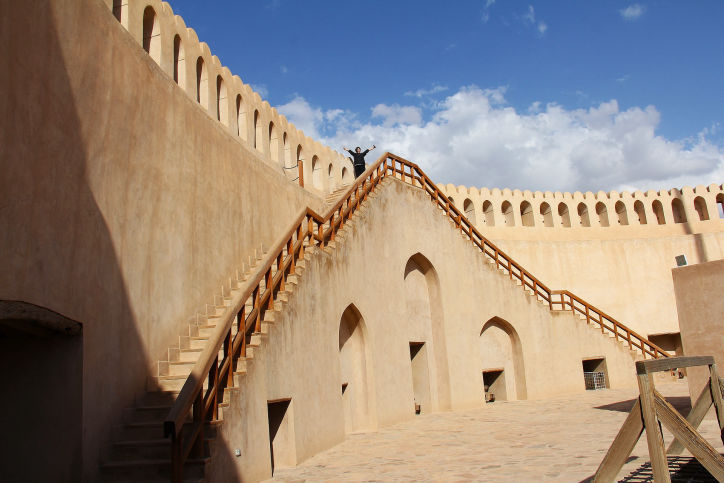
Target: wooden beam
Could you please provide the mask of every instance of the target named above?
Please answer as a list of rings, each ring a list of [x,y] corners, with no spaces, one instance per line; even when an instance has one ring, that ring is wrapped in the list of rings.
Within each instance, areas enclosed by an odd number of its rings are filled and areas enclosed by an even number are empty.
[[[655,395],[656,412],[663,423],[672,433],[711,474],[719,481],[724,481],[724,457],[720,454],[704,439],[697,432],[657,391]]]
[[[640,401],[638,399],[613,442],[603,460],[599,466],[593,479],[594,483],[607,483],[615,481],[616,477],[628,458],[639,439],[644,429],[642,417]]]
[[[657,420],[655,406],[654,387],[649,374],[638,374],[637,376],[640,392],[640,399],[650,458],[653,475],[656,483],[670,483],[670,476],[668,468],[668,464],[665,452],[663,437]]]
[[[636,362],[636,366],[637,374],[648,374],[656,372],[668,371],[677,368],[684,368],[686,367],[710,365],[714,363],[714,360],[712,356],[693,356],[691,357],[674,357]]]
[[[708,383],[702,390],[696,402],[686,418],[687,422],[696,430],[712,405],[711,391]],[[681,454],[684,448],[683,444],[678,439],[674,439],[670,445],[667,451],[668,454],[675,455]]]
[[[724,404],[722,400],[722,393],[720,389],[719,378],[716,364],[714,363],[709,366],[710,374],[710,378],[709,385],[711,389],[713,405],[714,405],[716,411],[720,432],[722,432],[723,441],[724,443]]]

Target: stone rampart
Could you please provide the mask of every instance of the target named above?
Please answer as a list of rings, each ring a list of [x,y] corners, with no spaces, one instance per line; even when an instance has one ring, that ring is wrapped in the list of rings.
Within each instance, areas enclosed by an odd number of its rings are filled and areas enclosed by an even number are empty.
[[[186,25],[182,18],[174,14],[170,4],[158,0],[103,0],[116,18],[137,42],[169,77],[212,118],[222,124],[225,130],[262,155],[264,161],[283,171],[290,180],[296,181],[298,177],[297,162],[302,161],[305,188],[320,192],[330,192],[340,185],[350,183],[353,178],[353,169],[350,160],[334,150],[307,136],[299,130],[239,77],[231,73],[211,51],[205,42],[200,41],[195,31]]]
[[[724,201],[724,190],[721,184],[657,191],[616,192],[557,192],[525,191],[505,189],[471,188],[449,184],[438,186],[465,212],[467,217],[479,227],[571,228],[582,227],[586,228],[631,227],[673,225],[706,221],[718,221]]]
[[[490,189],[448,185],[440,187],[481,231],[515,258],[518,262],[552,287],[569,289],[644,335],[677,334],[679,330],[673,286],[670,270],[676,265],[675,257],[685,255],[690,265],[724,258],[724,220],[721,213],[724,196],[722,185],[710,185],[658,191],[571,193]],[[682,346],[671,343],[663,348],[673,352]]]

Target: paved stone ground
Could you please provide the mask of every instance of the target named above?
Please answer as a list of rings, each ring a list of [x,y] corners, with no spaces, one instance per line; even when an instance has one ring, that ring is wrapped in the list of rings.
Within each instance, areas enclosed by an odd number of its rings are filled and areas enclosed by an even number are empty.
[[[581,482],[592,476],[627,415],[638,393],[636,389],[590,391],[574,396],[538,401],[495,402],[478,409],[416,416],[414,420],[373,432],[351,435],[341,444],[315,456],[294,468],[277,469],[271,482],[334,481],[394,481],[398,482],[429,481],[455,482],[472,481],[534,481]],[[618,476],[626,481],[648,481],[644,465],[649,459],[644,432],[627,465]],[[657,384],[657,389],[686,416],[690,406],[686,382]],[[724,451],[712,409],[700,427],[700,431],[719,452]],[[672,437],[665,431],[666,444]]]

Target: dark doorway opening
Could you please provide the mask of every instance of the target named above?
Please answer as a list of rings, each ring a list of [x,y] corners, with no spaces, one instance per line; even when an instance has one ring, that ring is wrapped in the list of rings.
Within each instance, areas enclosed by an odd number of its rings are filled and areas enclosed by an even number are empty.
[[[582,364],[585,386],[586,390],[595,390],[609,388],[609,384],[605,358],[592,358],[590,359],[583,359]]]
[[[82,378],[83,368],[82,325],[46,309],[21,302],[0,302],[0,365],[3,369],[3,396],[0,405],[0,426],[3,434],[0,444],[0,480],[18,482],[52,481],[57,482],[73,482],[82,480]]]
[[[410,342],[409,346],[411,362],[414,403],[415,415],[431,411],[430,381],[429,376],[427,350],[424,342]]]
[[[275,468],[280,468],[294,466],[296,463],[296,457],[294,435],[291,412],[291,399],[281,399],[283,400],[268,401],[267,406],[268,414],[271,468],[273,476]]]
[[[503,369],[492,369],[490,370],[486,370],[482,373],[485,397],[485,403],[491,403],[497,401],[507,401],[507,395],[504,371]]]

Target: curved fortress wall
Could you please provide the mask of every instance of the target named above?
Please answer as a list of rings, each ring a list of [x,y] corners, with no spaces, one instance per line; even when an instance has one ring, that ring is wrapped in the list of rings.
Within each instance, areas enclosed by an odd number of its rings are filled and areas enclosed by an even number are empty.
[[[545,193],[504,189],[470,188],[462,186],[439,186],[482,232],[553,289],[568,289],[643,335],[678,334],[679,330],[671,271],[676,265],[675,256],[685,255],[689,265],[724,258],[724,221],[721,217],[724,203],[724,190],[721,185],[689,187],[667,191],[593,193]],[[673,352],[677,349],[676,336],[654,340]]]
[[[160,2],[125,1],[122,16],[132,35],[114,17],[111,3],[98,0],[66,1],[41,0],[33,2],[2,2],[0,8],[3,68],[0,74],[0,194],[0,251],[3,255],[3,268],[0,272],[0,299],[25,301],[57,312],[82,323],[83,450],[84,472],[95,472],[102,443],[125,406],[145,388],[147,374],[156,374],[155,364],[205,303],[213,303],[213,298],[262,242],[268,247],[305,205],[321,210],[323,193],[337,185],[320,177],[320,189],[303,189],[281,167],[287,145],[306,159],[332,166],[333,181],[342,179],[347,160],[304,136],[218,63],[205,46]],[[187,60],[201,57],[206,70],[206,109],[196,100],[195,70],[188,66],[185,87],[174,81],[170,63],[175,33],[180,35]],[[237,133],[236,100],[242,95],[247,128],[246,140]],[[150,23],[154,38],[141,38],[148,5],[154,9],[157,23]],[[228,103],[216,98],[217,77],[223,80]],[[258,143],[251,144],[251,120],[257,111]],[[213,110],[216,105],[227,106],[224,123]],[[268,137],[273,122],[278,142]],[[143,51],[148,39],[151,52]]]
[[[170,5],[159,0],[103,0],[119,22],[162,71],[180,87],[183,92],[226,131],[256,153],[261,161],[265,162],[295,182],[298,177],[297,163],[302,160],[304,187],[315,192],[328,192],[353,180],[352,163],[339,153],[306,136],[265,101],[236,75],[232,74],[210,50],[206,42],[201,42],[193,29],[186,26],[182,18],[174,14]]]

